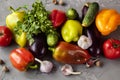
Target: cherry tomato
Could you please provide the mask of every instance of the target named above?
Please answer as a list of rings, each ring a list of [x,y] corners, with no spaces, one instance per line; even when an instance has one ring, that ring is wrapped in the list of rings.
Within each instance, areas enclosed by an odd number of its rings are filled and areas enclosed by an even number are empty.
[[[103,45],[103,49],[105,57],[111,59],[115,59],[120,58],[120,40],[114,39],[109,39],[105,41]]]
[[[12,39],[12,32],[9,30],[10,29],[5,26],[0,26],[0,46],[7,46],[11,43]]]
[[[31,51],[30,53],[27,49],[23,48],[16,48],[18,49],[14,49],[10,54],[9,57],[11,62],[14,67],[20,71],[25,71],[26,70],[29,65],[30,67],[30,64],[34,61],[34,57],[31,53]]]

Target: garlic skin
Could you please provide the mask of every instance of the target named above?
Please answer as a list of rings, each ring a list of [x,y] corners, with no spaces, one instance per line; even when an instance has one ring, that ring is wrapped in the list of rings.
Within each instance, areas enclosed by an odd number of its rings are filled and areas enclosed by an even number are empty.
[[[79,47],[81,47],[83,49],[88,49],[92,44],[92,39],[91,38],[84,35],[81,35],[77,43]]]
[[[52,68],[53,68],[53,64],[49,61],[44,61],[41,63],[40,70],[42,72],[47,73],[51,72]]]

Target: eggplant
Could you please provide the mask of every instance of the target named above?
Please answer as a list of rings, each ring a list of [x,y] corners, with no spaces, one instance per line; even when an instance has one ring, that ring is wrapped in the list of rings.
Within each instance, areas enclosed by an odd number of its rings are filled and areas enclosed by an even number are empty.
[[[85,27],[83,31],[83,35],[84,35],[88,36],[89,34],[89,36],[92,40],[92,42],[93,42],[91,46],[87,49],[91,56],[96,57],[101,57],[99,56],[103,53],[102,48],[103,41],[101,33],[99,32],[94,23],[92,25],[86,28]]]
[[[44,33],[41,33],[33,37],[34,39],[34,43],[31,45],[28,44],[27,49],[28,47],[28,50],[32,53],[34,57],[41,59],[47,54],[48,49],[47,44],[46,37]]]
[[[89,36],[87,35],[89,35],[92,40],[92,42],[93,42],[91,46],[87,49],[90,55],[94,57],[101,57],[99,56],[103,53],[102,48],[103,41],[101,33],[99,32],[95,24],[95,20],[89,27],[84,27],[83,30],[83,35]],[[84,5],[82,9],[82,20],[86,14],[89,7],[85,5]]]

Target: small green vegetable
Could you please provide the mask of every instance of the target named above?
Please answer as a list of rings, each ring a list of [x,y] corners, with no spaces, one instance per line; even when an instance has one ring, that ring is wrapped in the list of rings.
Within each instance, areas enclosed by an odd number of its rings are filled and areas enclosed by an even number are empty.
[[[73,8],[69,8],[66,13],[66,14],[69,20],[70,19],[75,19],[79,16],[78,15],[77,11]]]
[[[53,33],[47,35],[47,44],[52,47],[56,45],[58,41],[58,36],[55,34],[51,34]]]
[[[53,28],[52,23],[48,18],[49,16],[49,12],[46,10],[41,1],[36,1],[36,2],[32,4],[32,9],[30,10],[31,9],[27,9],[24,17],[24,21],[20,23],[21,22],[17,22],[19,23],[15,29],[14,30],[19,34],[21,33],[16,31],[19,31],[21,28],[22,31],[26,33],[27,41],[28,39],[30,46],[34,41],[33,36],[38,34],[39,33],[43,32],[44,33],[47,35],[50,33],[53,33],[57,35],[57,33],[55,29]]]
[[[87,27],[91,25],[95,18],[97,13],[98,13],[99,9],[99,4],[96,2],[92,2],[94,3],[88,3],[88,7],[89,7],[85,16],[83,19],[82,24],[83,27]]]

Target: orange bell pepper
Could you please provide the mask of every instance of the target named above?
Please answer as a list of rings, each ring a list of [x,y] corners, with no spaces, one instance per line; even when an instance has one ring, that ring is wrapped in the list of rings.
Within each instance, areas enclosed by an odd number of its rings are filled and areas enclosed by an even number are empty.
[[[105,36],[110,34],[112,32],[116,30],[118,26],[119,24],[120,26],[120,15],[116,10],[112,9],[103,9],[97,14],[95,22],[98,29],[101,33],[101,34]]]

